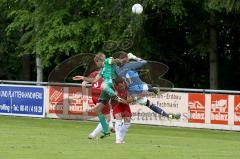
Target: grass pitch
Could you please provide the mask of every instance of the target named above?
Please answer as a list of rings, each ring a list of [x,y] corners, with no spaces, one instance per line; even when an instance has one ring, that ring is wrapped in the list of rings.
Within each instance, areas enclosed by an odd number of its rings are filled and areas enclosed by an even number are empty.
[[[104,139],[88,140],[87,136],[92,129],[96,126],[96,122],[84,122],[65,120],[42,119],[30,118],[16,117],[0,116],[0,159],[78,159],[82,158],[87,159],[140,159],[215,159],[239,159],[240,138],[240,132],[222,131],[200,129],[176,128],[136,125],[132,125],[126,137],[126,143],[121,145],[114,144],[114,133],[111,137]]]

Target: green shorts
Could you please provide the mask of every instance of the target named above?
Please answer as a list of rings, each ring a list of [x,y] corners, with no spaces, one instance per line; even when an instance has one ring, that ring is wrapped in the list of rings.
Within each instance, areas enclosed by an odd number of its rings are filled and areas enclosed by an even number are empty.
[[[113,85],[112,83],[104,83],[104,87],[103,87],[100,95],[98,101],[99,103],[103,103],[105,105],[108,103],[111,98],[116,96],[116,94],[114,90]]]

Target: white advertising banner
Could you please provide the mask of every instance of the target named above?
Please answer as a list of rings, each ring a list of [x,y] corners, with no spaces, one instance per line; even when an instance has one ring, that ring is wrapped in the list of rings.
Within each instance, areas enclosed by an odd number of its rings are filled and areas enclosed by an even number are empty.
[[[240,131],[240,111],[239,107],[240,103],[240,95],[237,96],[225,94],[214,94],[192,93],[168,92],[162,92],[161,95],[155,96],[147,96],[151,103],[168,113],[181,114],[180,119],[169,119],[161,115],[157,114],[147,107],[137,104],[130,105],[132,113],[132,123],[141,124],[172,126],[215,129],[232,130]],[[51,118],[75,119],[88,120],[97,120],[96,113],[91,111],[95,106],[92,100],[90,89],[84,89],[80,87],[66,87],[52,86],[47,88],[46,99],[48,103],[46,107],[46,117]]]
[[[150,103],[155,105],[159,107],[165,111],[165,112],[170,113],[181,114],[181,118],[178,120],[173,119],[169,119],[160,115],[155,113],[147,107],[136,104],[137,105],[131,105],[132,115],[133,113],[132,122],[135,123],[148,124],[161,125],[165,125],[171,123],[173,124],[177,122],[187,122],[188,116],[188,107],[186,106],[188,98],[188,94],[186,93],[185,93],[166,92],[158,96],[149,96],[148,98],[150,101]]]

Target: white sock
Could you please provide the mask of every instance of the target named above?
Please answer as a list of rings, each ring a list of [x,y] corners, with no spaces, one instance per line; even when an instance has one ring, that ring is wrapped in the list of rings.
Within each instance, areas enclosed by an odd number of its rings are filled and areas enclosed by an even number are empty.
[[[108,123],[110,131],[112,129],[114,129],[115,120],[113,115],[113,111],[111,103],[109,106],[110,108],[110,119],[109,123]]]
[[[114,127],[113,120],[110,120],[108,124],[109,126],[109,128],[113,128]]]
[[[93,130],[94,131],[89,134],[94,137],[95,137],[102,131],[102,127],[101,123],[98,123],[97,127]]]
[[[121,139],[121,135],[122,125],[123,125],[122,120],[116,120],[115,123],[115,129],[116,141],[120,140]]]
[[[122,127],[122,129],[120,139],[122,141],[124,141],[124,138],[128,130],[131,125],[131,123],[124,123]]]

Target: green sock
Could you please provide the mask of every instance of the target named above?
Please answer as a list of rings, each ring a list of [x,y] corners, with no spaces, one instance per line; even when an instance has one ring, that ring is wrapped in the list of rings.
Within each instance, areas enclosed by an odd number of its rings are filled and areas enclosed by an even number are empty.
[[[101,114],[99,114],[98,117],[103,129],[104,134],[105,133],[109,133],[109,129],[104,116]]]

